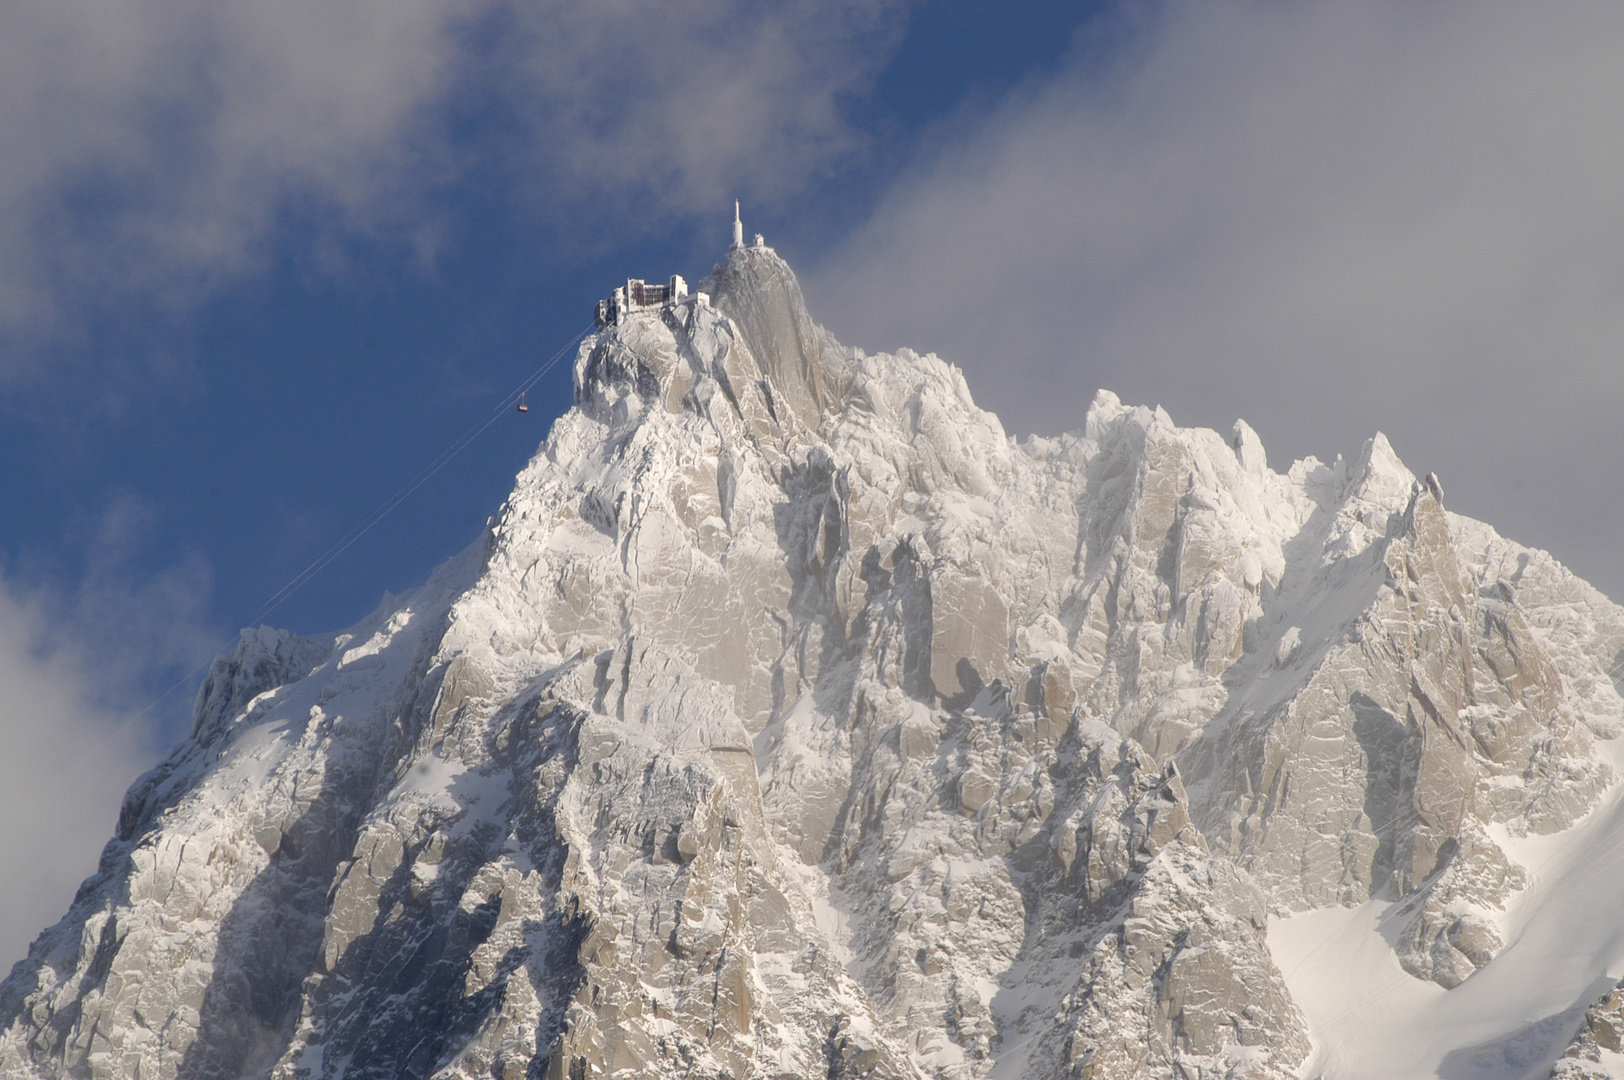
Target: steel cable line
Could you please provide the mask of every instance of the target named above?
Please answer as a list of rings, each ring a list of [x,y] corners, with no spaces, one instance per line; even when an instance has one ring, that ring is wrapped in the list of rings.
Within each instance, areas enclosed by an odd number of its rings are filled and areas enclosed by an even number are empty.
[[[273,595],[248,625],[255,625],[277,608],[300,587],[318,574],[446,465],[488,428],[561,359],[563,355],[591,330],[590,326],[575,335],[535,372],[505,397],[485,420],[477,424],[444,451],[410,481],[407,486],[379,507],[348,535],[337,542]]]
[[[250,625],[259,623],[354,544],[477,438],[556,365],[563,355],[592,329],[587,327],[575,335],[557,352],[509,393],[482,422],[478,423],[431,462],[399,492],[381,505],[359,525],[320,556],[274,594],[251,620]],[[92,749],[98,748],[148,713],[178,688],[194,678],[214,661],[211,657],[162,693],[145,708],[103,736]],[[1339,864],[1342,860],[1338,854],[1328,854],[1302,861],[1303,872],[1310,872],[1322,866]],[[1383,823],[1372,826],[1371,833],[1375,834],[1418,816],[1418,811],[1413,807]],[[1292,970],[1292,975],[1328,942],[1328,938],[1299,960]],[[1299,756],[1306,731],[1300,728],[1294,750]],[[1610,677],[1624,667],[1623,660],[1607,671]],[[82,753],[58,768],[63,768],[84,757]],[[222,641],[221,649],[230,645],[234,636]],[[36,856],[23,870],[39,860]],[[0,887],[0,895],[9,890]]]
[[[270,597],[248,625],[257,625],[348,549],[497,421],[503,413],[552,369],[562,357],[592,330],[590,325],[574,335],[563,346],[503,398],[496,407],[420,471],[404,488],[381,504],[358,525]],[[239,637],[234,635],[224,638],[209,657],[156,696],[146,706],[87,744],[81,751],[58,765],[53,772],[58,774],[102,748],[211,666],[216,658]],[[99,808],[89,807],[0,885],[0,898],[9,895],[43,857],[100,812]]]

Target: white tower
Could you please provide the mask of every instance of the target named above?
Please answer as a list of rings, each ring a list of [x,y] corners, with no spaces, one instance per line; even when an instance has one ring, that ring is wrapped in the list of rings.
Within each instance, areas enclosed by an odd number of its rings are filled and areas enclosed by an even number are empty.
[[[732,248],[739,248],[744,246],[744,237],[742,225],[739,214],[739,204],[737,200],[735,202],[735,220],[733,224],[733,233]]]

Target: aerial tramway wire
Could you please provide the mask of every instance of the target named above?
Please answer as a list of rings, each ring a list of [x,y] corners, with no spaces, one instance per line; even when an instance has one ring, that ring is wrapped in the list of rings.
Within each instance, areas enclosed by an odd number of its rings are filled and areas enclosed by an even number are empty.
[[[477,423],[426,466],[395,495],[387,499],[355,528],[275,592],[250,621],[249,626],[257,625],[341,555],[480,436],[544,377],[593,328],[589,326],[574,335],[556,352],[503,398],[486,418]],[[142,709],[89,743],[81,751],[60,764],[55,771],[60,773],[106,745],[132,725],[146,716],[173,693],[203,673],[238,636],[233,635],[223,639],[210,656],[159,694]],[[8,895],[44,856],[101,811],[96,807],[90,807],[13,874],[0,887],[0,896]]]
[[[446,465],[493,424],[561,359],[563,355],[591,330],[590,326],[576,334],[533,374],[501,400],[489,416],[472,428],[427,466],[395,496],[385,502],[347,536],[336,543],[274,594],[258,614],[250,621],[250,625],[257,624],[312,578],[318,574]]]
[[[250,626],[259,623],[348,549],[490,427],[512,405],[520,402],[520,411],[529,412],[523,405],[525,396],[592,327],[588,326],[569,339],[561,348],[501,400],[488,417],[471,428],[414,477],[405,488],[379,506],[365,520],[277,591],[250,621]],[[174,691],[198,676],[236,637],[226,637],[209,658],[156,697],[147,706],[95,741],[86,751],[98,749],[154,709]],[[1418,810],[1412,806],[1370,830],[1375,834],[1419,817]],[[0,897],[6,894],[56,843],[47,846],[0,888]],[[1287,980],[1330,941],[1333,932],[1297,960]],[[1312,868],[1342,860],[1335,854],[1311,856],[1305,863]],[[57,842],[76,830],[97,811],[88,811],[59,836]],[[1533,875],[1523,891],[1532,891],[1536,885],[1546,888],[1550,885]],[[1415,894],[1391,902],[1392,909],[1409,909],[1408,902]],[[1624,658],[1605,672],[1615,679],[1624,667]],[[83,752],[58,766],[58,772],[84,758]],[[1624,854],[1611,852],[1604,862],[1610,865]],[[1395,913],[1389,910],[1377,922],[1386,923]],[[1295,750],[1299,753],[1303,731],[1299,731]],[[1564,851],[1574,841],[1571,837],[1558,851]]]

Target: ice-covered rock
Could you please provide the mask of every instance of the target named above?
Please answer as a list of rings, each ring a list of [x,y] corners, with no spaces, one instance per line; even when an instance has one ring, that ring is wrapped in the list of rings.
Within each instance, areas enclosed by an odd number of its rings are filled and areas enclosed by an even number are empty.
[[[1527,878],[1502,844],[1575,822],[1614,779],[1594,745],[1624,729],[1624,613],[1551,560],[1443,509],[1441,484],[1417,481],[1378,434],[1356,459],[1271,470],[1255,431],[1194,431],[1101,391],[1068,435],[1017,442],[972,401],[962,373],[933,356],[845,351],[809,317],[790,267],[764,246],[737,249],[692,300],[631,312],[580,347],[575,398],[478,544],[347,632],[317,642],[257,629],[208,676],[190,740],[133,788],[96,874],[0,989],[0,1074],[22,1077],[939,1077],[1291,1077],[1310,1054],[1309,1031],[1263,941],[1272,913],[1388,899],[1399,959],[1416,977],[1455,986],[1501,950],[1499,912]]]

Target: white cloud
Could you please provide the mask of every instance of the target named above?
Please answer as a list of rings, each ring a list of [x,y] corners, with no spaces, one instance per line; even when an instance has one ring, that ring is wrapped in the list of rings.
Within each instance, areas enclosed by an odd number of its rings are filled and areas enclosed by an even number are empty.
[[[716,210],[734,194],[772,201],[801,191],[861,145],[861,137],[842,117],[840,103],[861,91],[898,39],[907,0],[790,0],[765,6],[729,0],[695,0],[679,5],[634,0],[588,5],[543,4],[514,7],[508,40],[497,54],[511,66],[511,87],[521,95],[517,110],[530,125],[538,167],[564,198],[633,206],[634,217],[658,220],[664,213]]]
[[[95,870],[98,852],[111,835],[124,789],[154,759],[153,730],[149,722],[126,723],[117,714],[98,707],[89,689],[99,681],[81,657],[42,645],[49,621],[37,608],[17,598],[7,583],[0,579],[0,768],[0,862],[7,870],[0,882],[0,973],[25,955],[30,940],[65,913],[80,881]]]
[[[301,0],[273,5],[195,0],[143,0],[114,6],[83,0],[17,0],[0,15],[0,135],[9,151],[0,172],[0,219],[11,223],[0,241],[0,313],[10,324],[50,330],[68,305],[99,289],[174,296],[243,267],[287,198],[312,197],[358,224],[366,224],[380,195],[400,186],[398,174],[421,161],[423,151],[407,137],[424,104],[449,83],[455,58],[446,45],[448,30],[463,5],[425,0],[374,0],[340,5]]]
[[[738,0],[612,0],[586,5],[518,0],[127,0],[14,0],[0,6],[0,375],[0,393],[28,394],[54,379],[83,391],[58,365],[115,365],[76,337],[88,312],[139,322],[183,317],[221,280],[255,272],[295,219],[313,246],[361,234],[430,254],[437,241],[435,196],[458,178],[465,154],[508,165],[518,198],[531,198],[539,218],[635,209],[644,229],[703,207],[712,211],[732,192],[773,200],[799,190],[859,144],[838,106],[873,73],[890,42],[904,0],[844,0],[757,5]],[[216,648],[206,623],[209,568],[195,556],[143,576],[132,553],[150,532],[150,507],[122,495],[78,532],[88,538],[83,567],[27,566],[0,577],[0,831],[0,967],[61,913],[107,837],[125,785],[153,759],[187,702],[170,699],[154,714],[122,728],[128,702],[138,708],[156,689],[154,672],[186,671]],[[513,128],[494,143],[483,129],[470,142],[458,109],[506,108]],[[150,367],[96,380],[96,392],[111,398],[137,393]],[[37,584],[72,579],[70,590]]]
[[[1599,2],[1539,6],[1462,0],[1317,3],[1169,3],[1138,24],[1124,18],[1082,43],[1065,73],[981,116],[958,116],[938,132],[936,154],[897,183],[867,226],[808,278],[809,293],[835,332],[859,345],[932,347],[966,368],[981,399],[1022,430],[1072,427],[1095,386],[1166,406],[1180,422],[1219,425],[1247,416],[1276,456],[1347,452],[1380,427],[1414,468],[1440,472],[1454,506],[1554,552],[1617,594],[1623,594],[1624,432],[1617,423],[1624,387],[1624,129],[1616,121],[1624,90],[1624,8]]]
[[[208,661],[222,646],[219,631],[208,624],[213,574],[205,558],[197,552],[183,552],[163,565],[162,553],[154,551],[159,517],[151,502],[128,490],[112,492],[94,521],[83,529],[83,552],[72,593],[40,584],[32,594],[35,605],[49,616],[53,636],[43,640],[52,648],[67,655],[94,656],[95,688],[100,700],[125,702],[148,699],[156,690],[154,679],[164,684]],[[173,718],[186,711],[188,702],[180,699],[158,716]]]
[[[84,538],[64,545],[58,552],[83,564],[72,592],[49,585],[48,567],[25,565],[0,574],[0,783],[0,864],[8,869],[0,881],[0,975],[23,956],[32,938],[63,915],[80,881],[94,871],[98,852],[110,837],[125,788],[186,731],[199,668],[223,646],[218,633],[205,623],[211,581],[207,565],[195,554],[150,570],[156,519],[150,504],[128,492],[113,493],[95,518],[70,531]]]
[[[74,333],[86,310],[139,308],[142,317],[183,315],[216,281],[253,270],[295,221],[318,254],[332,239],[365,235],[431,256],[441,231],[435,200],[470,162],[503,171],[543,216],[638,207],[632,219],[652,221],[718,204],[732,190],[776,198],[809,182],[855,144],[837,106],[877,67],[904,0],[846,0],[755,5],[739,0],[614,0],[586,5],[524,0],[138,0],[112,5],[85,0],[13,0],[0,10],[0,328],[11,347],[0,353],[0,386],[26,384]],[[511,124],[469,119],[482,110],[504,112]]]

